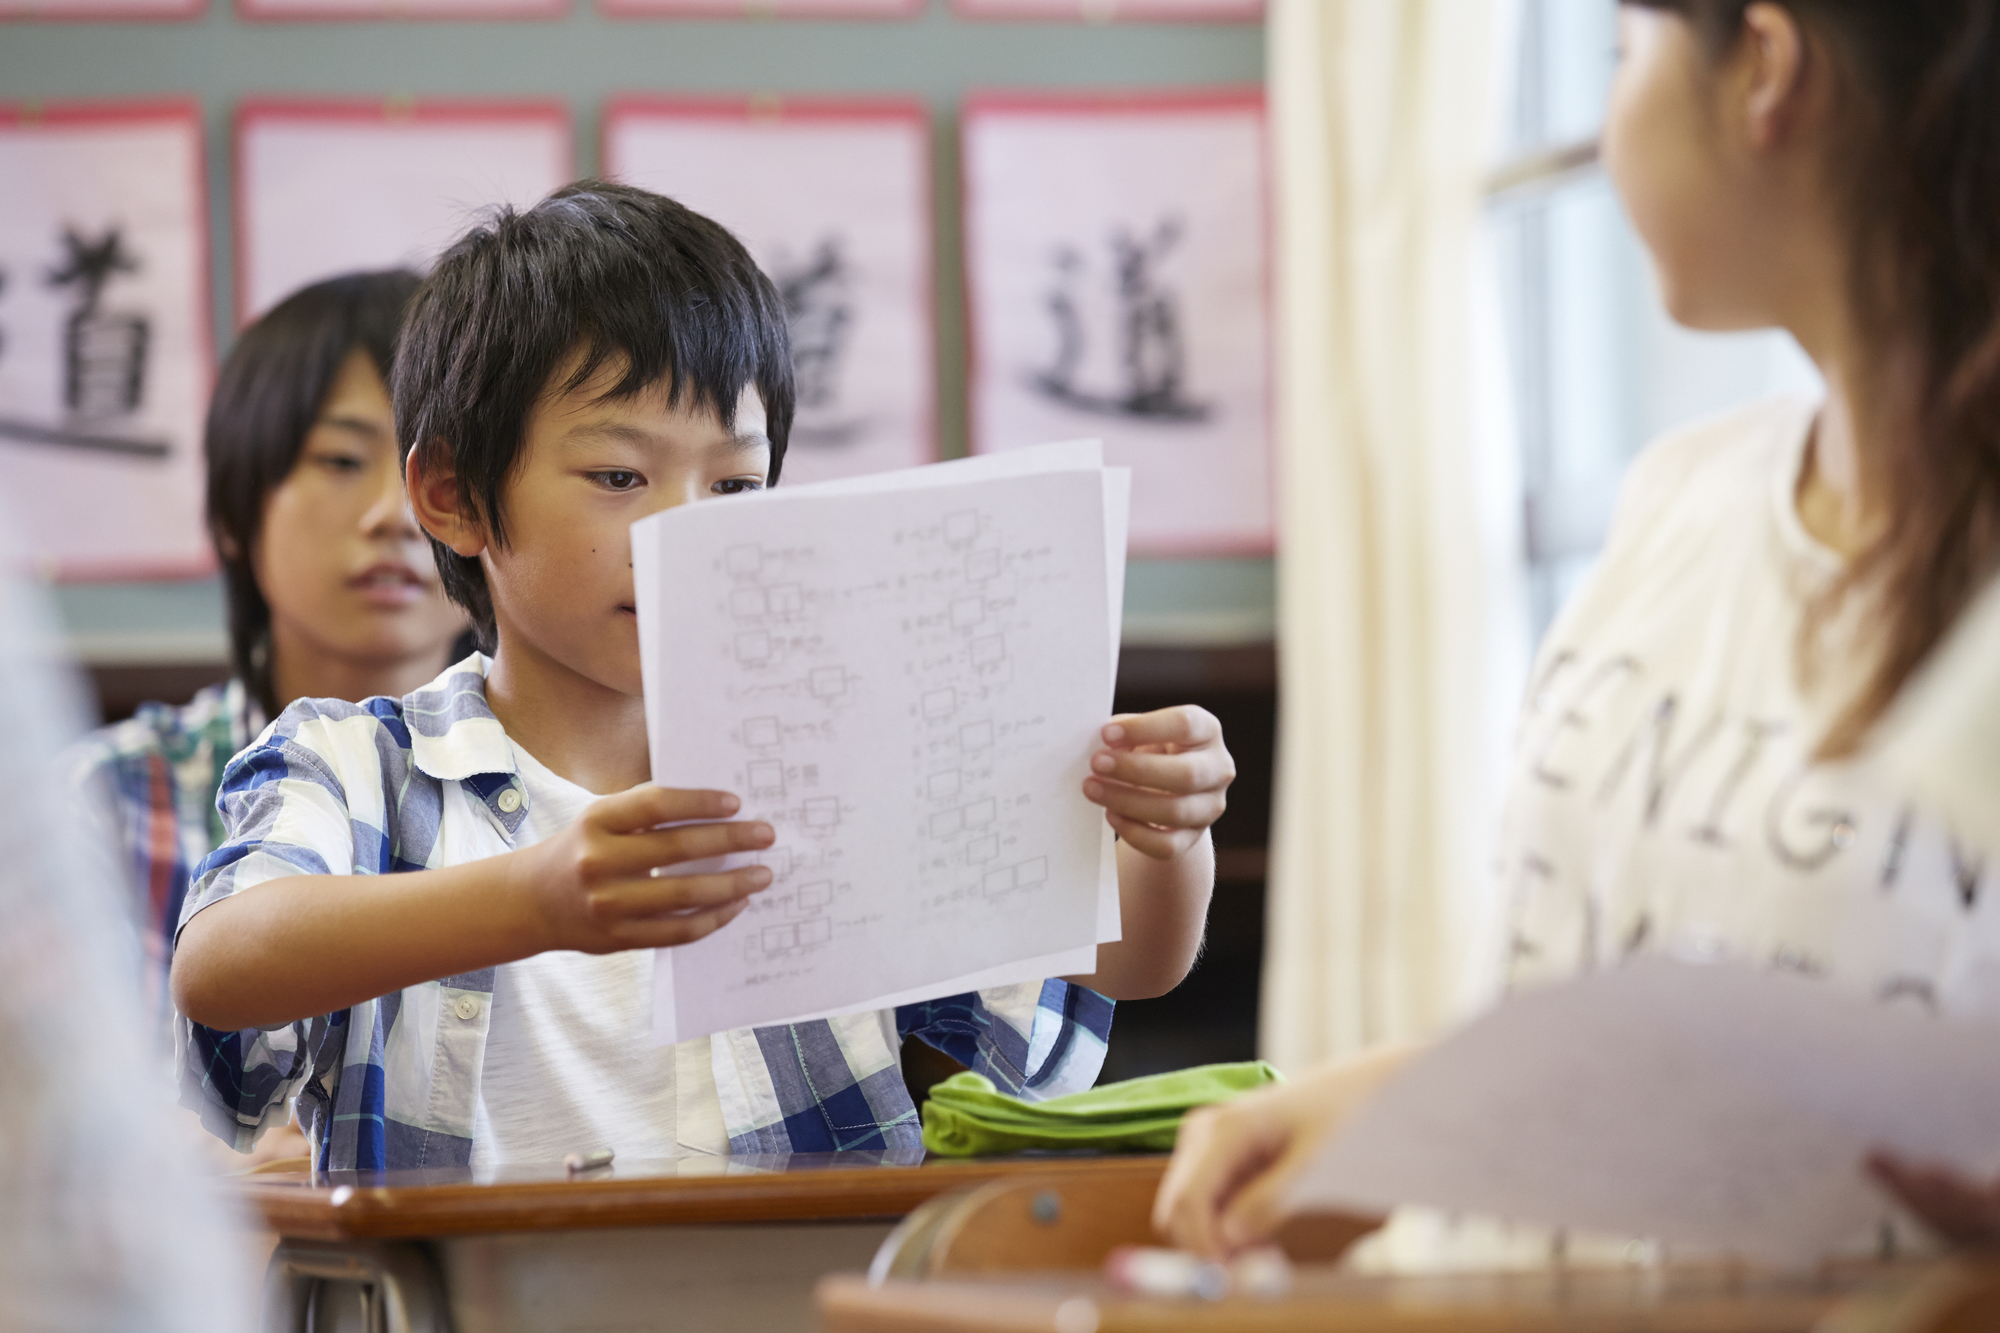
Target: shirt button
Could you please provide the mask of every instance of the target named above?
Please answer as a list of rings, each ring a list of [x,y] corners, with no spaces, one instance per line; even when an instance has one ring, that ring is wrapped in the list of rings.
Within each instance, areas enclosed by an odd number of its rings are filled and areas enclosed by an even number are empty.
[[[503,812],[510,814],[516,812],[522,804],[522,798],[520,792],[512,786],[501,792],[497,799],[498,808]]]
[[[459,1019],[469,1021],[475,1018],[480,1012],[480,1003],[477,998],[471,995],[461,995],[454,1005],[454,1012]]]

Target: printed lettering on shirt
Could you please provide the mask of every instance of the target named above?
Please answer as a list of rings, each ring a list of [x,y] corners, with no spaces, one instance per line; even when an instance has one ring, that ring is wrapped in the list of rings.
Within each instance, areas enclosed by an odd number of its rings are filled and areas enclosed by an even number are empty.
[[[1590,968],[1643,949],[1734,954],[1813,976],[1844,973],[1858,955],[1848,936],[1864,927],[1827,925],[1825,916],[1923,884],[1922,920],[1944,923],[1977,911],[1987,875],[1986,862],[1902,803],[1877,803],[1850,771],[1812,762],[1812,727],[1767,708],[1689,707],[1687,690],[1627,652],[1598,655],[1575,647],[1552,653],[1525,711],[1508,843],[1497,865],[1508,906],[1508,972],[1516,982]],[[1865,979],[1871,989],[1936,1003],[1937,983],[1912,970],[1906,950],[1882,952],[1883,974]]]
[[[1722,718],[1716,715],[1677,752],[1672,747],[1680,708],[1677,696],[1670,693],[1661,698],[1651,711],[1650,723],[1636,730],[1598,788],[1598,803],[1608,803],[1616,795],[1642,746],[1651,739],[1650,756],[1644,787],[1644,822],[1649,828],[1657,825],[1662,809],[1685,774],[1693,767],[1722,728]]]
[[[1555,710],[1557,719],[1543,733],[1530,765],[1530,771],[1536,781],[1559,790],[1569,789],[1571,776],[1557,771],[1552,762],[1552,752],[1567,730],[1589,731],[1593,720],[1587,709],[1604,694],[1607,688],[1627,677],[1643,674],[1643,667],[1635,658],[1616,656],[1601,664],[1572,699],[1558,709],[1553,707],[1555,681],[1564,669],[1577,663],[1579,656],[1571,651],[1556,654],[1534,692],[1533,711],[1538,715]]]
[[[1853,844],[1856,832],[1854,817],[1848,811],[1828,806],[1804,806],[1796,799],[1812,770],[1798,767],[1776,789],[1767,808],[1766,829],[1769,848],[1777,861],[1791,869],[1808,873],[1817,871]]]
[[[1723,818],[1736,792],[1755,767],[1768,742],[1785,732],[1785,723],[1746,719],[1742,724],[1743,743],[1737,762],[1727,770],[1702,821],[1691,830],[1695,840],[1720,848],[1729,846],[1729,841],[1723,829]]]

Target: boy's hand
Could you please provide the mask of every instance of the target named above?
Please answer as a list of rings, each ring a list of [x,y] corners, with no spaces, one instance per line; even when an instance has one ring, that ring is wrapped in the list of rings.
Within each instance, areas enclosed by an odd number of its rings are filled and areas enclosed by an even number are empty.
[[[654,876],[655,868],[770,847],[775,834],[762,822],[714,822],[659,828],[666,823],[724,820],[741,808],[736,796],[716,791],[668,789],[647,784],[595,801],[561,834],[520,852],[509,884],[524,894],[540,950],[566,949],[592,953],[681,945],[712,933],[741,913],[749,895],[770,885],[772,872],[761,866],[682,876]]]
[[[1106,747],[1092,758],[1092,775],[1084,781],[1084,795],[1107,810],[1106,820],[1123,841],[1150,858],[1168,861],[1190,849],[1225,810],[1226,792],[1237,772],[1224,744],[1220,722],[1202,707],[1184,705],[1148,713],[1116,716],[1101,732]]]

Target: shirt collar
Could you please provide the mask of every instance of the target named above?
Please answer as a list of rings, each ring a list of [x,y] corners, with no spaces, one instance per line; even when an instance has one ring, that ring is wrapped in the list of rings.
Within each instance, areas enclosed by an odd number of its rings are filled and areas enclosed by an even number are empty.
[[[465,781],[481,777],[511,778],[518,773],[512,743],[487,703],[485,685],[490,659],[478,652],[447,668],[438,678],[402,699],[403,720],[411,741],[411,763],[426,776],[443,781]]]

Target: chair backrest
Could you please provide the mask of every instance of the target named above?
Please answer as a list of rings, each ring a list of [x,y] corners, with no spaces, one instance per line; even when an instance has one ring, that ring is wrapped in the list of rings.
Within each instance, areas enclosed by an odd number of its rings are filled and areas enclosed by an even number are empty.
[[[1992,1333],[2000,1328],[2000,1257],[1971,1255],[1931,1264],[1903,1278],[1883,1281],[1840,1303],[1816,1328],[1814,1333]]]
[[[880,1247],[870,1271],[871,1280],[1010,1272],[1099,1269],[1117,1246],[1159,1244],[1149,1222],[1158,1181],[1148,1176],[1079,1181],[1027,1178],[996,1183],[936,1197],[908,1215]],[[1331,1262],[1357,1238],[1379,1225],[1379,1220],[1327,1215],[1295,1219],[1276,1239],[1296,1262]]]

